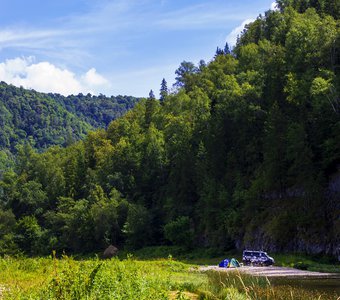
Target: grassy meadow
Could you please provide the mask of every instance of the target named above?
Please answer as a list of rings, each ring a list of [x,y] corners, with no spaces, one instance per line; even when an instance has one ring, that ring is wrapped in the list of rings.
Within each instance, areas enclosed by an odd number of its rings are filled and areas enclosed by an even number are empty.
[[[125,258],[116,258],[108,260],[101,260],[97,258],[76,259],[65,255],[60,258],[51,257],[39,258],[0,258],[0,291],[2,299],[98,299],[180,299],[184,300],[191,299],[230,299],[234,300],[241,299],[336,299],[337,295],[333,293],[326,293],[286,286],[274,286],[267,278],[255,277],[234,272],[218,272],[214,271],[200,272],[198,264],[178,262],[170,256],[165,259],[154,259],[144,260],[138,259],[128,254]]]

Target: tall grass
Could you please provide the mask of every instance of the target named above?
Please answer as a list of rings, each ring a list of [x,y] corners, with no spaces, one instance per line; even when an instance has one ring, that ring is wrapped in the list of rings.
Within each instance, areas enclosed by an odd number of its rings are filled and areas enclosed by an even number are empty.
[[[64,255],[60,260],[54,257],[46,258],[19,258],[15,259],[9,258],[0,259],[0,298],[9,299],[49,299],[53,300],[104,299],[130,300],[141,299],[199,300],[224,299],[230,300],[269,299],[336,299],[332,296],[304,290],[287,286],[273,286],[267,278],[257,277],[240,273],[236,270],[227,272],[209,271],[203,273],[199,271],[198,267],[174,261],[171,256],[167,259],[148,261],[142,261],[136,260],[132,257],[122,260],[117,259],[105,260],[94,259],[76,260]]]
[[[7,299],[63,299],[67,300],[92,299],[123,299],[127,300],[144,299],[169,299],[170,291],[186,291],[195,292],[205,281],[206,275],[188,272],[191,266],[171,260],[163,260],[148,262],[137,261],[130,258],[122,261],[118,259],[104,260],[92,259],[77,261],[65,255],[62,259],[51,258],[33,259],[0,259],[0,285],[6,288],[2,295]]]

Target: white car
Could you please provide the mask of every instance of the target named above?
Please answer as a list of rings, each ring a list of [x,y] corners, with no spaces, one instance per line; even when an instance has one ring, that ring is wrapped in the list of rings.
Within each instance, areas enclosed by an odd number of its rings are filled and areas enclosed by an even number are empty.
[[[242,258],[244,265],[263,265],[267,266],[272,265],[275,263],[274,259],[267,254],[266,252],[262,251],[245,250],[244,249]]]

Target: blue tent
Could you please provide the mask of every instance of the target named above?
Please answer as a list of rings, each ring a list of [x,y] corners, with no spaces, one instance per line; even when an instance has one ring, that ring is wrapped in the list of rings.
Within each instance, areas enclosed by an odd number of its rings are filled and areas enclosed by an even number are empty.
[[[225,259],[219,263],[219,267],[224,268],[236,268],[240,267],[240,265],[238,261],[234,258],[230,259],[232,260],[226,259]]]
[[[229,262],[229,260],[227,259],[225,259],[219,263],[219,267],[226,268],[228,268]]]

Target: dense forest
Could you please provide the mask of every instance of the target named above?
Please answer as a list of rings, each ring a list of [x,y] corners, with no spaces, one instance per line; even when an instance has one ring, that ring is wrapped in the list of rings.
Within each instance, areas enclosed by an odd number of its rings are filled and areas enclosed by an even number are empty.
[[[45,149],[53,145],[67,146],[73,142],[84,138],[89,131],[99,128],[106,128],[111,121],[121,116],[128,110],[132,108],[139,99],[127,96],[107,97],[102,95],[96,96],[79,94],[66,97],[56,94],[46,94],[9,85],[2,81],[0,84],[0,172],[8,167],[13,159],[13,154],[17,154],[17,147],[27,142],[40,152]]]
[[[0,186],[0,250],[2,254],[22,251],[31,255],[48,253],[52,250],[83,253],[101,250],[111,243],[121,247],[137,248],[152,245],[174,244],[189,249],[193,247],[211,247],[223,249],[250,247],[270,250],[339,255],[340,237],[340,2],[331,0],[279,0],[275,11],[271,10],[247,25],[234,48],[217,49],[215,57],[208,63],[201,61],[198,66],[184,60],[176,71],[176,91],[169,94],[165,79],[162,83],[160,100],[155,99],[153,92],[122,117],[111,122],[106,128],[89,133],[83,141],[74,142],[67,147],[54,146],[39,155],[28,142],[19,148],[16,168],[4,174]],[[73,99],[63,100],[64,107],[69,111],[77,113]],[[87,129],[79,126],[82,133]]]

